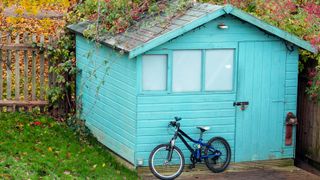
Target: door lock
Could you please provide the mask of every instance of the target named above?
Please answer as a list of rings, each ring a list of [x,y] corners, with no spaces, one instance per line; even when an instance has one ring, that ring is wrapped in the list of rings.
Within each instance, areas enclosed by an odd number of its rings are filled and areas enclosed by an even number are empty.
[[[249,102],[235,102],[234,101],[233,106],[240,106],[240,108],[242,111],[246,109],[249,104]]]

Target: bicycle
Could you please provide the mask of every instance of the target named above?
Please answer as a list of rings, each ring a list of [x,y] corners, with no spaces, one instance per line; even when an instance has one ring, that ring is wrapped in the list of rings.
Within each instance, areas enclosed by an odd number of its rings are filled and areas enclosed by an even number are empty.
[[[152,151],[149,157],[149,167],[154,176],[160,179],[174,179],[178,177],[183,171],[185,163],[185,159],[183,154],[181,150],[175,145],[177,137],[181,139],[183,143],[191,153],[190,159],[191,163],[190,168],[195,168],[195,164],[204,161],[206,165],[212,172],[217,173],[223,172],[228,166],[230,162],[231,156],[231,151],[230,146],[224,138],[220,137],[214,137],[210,139],[207,143],[204,143],[202,137],[204,132],[209,130],[211,127],[197,127],[200,131],[200,137],[197,141],[193,139],[180,129],[180,117],[175,117],[174,121],[170,121],[168,127],[174,127],[175,131],[174,135],[168,144],[161,144],[155,147]],[[184,138],[185,137],[195,144],[195,149],[192,148]],[[218,147],[219,144],[222,147]]]

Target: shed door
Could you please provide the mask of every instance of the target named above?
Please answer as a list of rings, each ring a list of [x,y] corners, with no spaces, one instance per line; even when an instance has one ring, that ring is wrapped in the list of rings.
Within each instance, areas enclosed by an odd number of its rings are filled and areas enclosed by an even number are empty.
[[[237,106],[236,124],[235,161],[242,161],[263,160],[275,158],[277,153],[281,152],[282,138],[282,133],[284,118],[285,69],[286,54],[286,50],[280,42],[244,42],[239,44],[238,86],[237,95],[237,102],[249,102],[247,109],[242,110]]]

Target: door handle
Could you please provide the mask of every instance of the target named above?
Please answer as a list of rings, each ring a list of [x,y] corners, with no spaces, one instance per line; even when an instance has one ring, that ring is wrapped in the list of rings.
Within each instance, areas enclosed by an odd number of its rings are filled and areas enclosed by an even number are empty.
[[[248,106],[249,104],[249,102],[235,102],[234,101],[233,106]]]
[[[246,109],[249,104],[249,102],[235,102],[234,101],[233,106],[240,106],[240,108],[242,111]]]

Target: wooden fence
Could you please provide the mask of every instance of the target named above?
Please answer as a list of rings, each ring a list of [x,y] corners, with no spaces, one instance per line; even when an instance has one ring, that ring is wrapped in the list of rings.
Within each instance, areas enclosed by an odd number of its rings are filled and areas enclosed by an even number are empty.
[[[36,35],[22,34],[14,36],[8,33],[0,32],[0,76],[3,78],[0,78],[0,111],[30,111],[38,107],[42,112],[48,104],[46,93],[50,83],[52,83],[53,77],[49,72],[49,63],[46,50],[41,50],[34,44],[37,43],[46,44],[51,43],[52,39],[51,37],[46,37],[43,35]]]
[[[311,100],[305,92],[307,87],[307,78],[303,77],[299,77],[299,84],[298,107],[298,115],[297,138],[297,155],[304,159],[310,160],[316,163],[320,163],[320,104]]]

